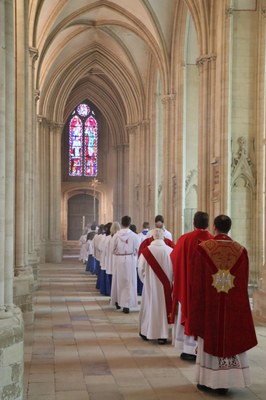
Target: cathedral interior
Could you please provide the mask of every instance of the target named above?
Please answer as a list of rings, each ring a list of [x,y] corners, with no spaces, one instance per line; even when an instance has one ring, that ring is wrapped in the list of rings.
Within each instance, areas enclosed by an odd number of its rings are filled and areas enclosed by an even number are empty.
[[[124,318],[109,307],[108,299],[95,292],[93,278],[83,274],[83,267],[69,256],[86,226],[120,220],[123,215],[130,215],[139,232],[144,221],[154,222],[155,215],[162,214],[175,242],[180,235],[193,229],[193,216],[196,210],[208,211],[211,222],[218,214],[228,214],[232,220],[231,236],[247,248],[249,256],[249,292],[260,345],[250,353],[253,385],[245,391],[233,391],[230,399],[265,399],[266,331],[266,278],[265,255],[266,206],[265,189],[266,161],[265,149],[266,139],[266,0],[57,0],[0,0],[1,55],[0,59],[1,113],[0,259],[0,398],[4,400],[68,400],[173,399],[179,393],[180,398],[192,400],[203,398],[193,385],[193,367],[183,363],[170,345],[159,349],[138,341],[138,312]]]

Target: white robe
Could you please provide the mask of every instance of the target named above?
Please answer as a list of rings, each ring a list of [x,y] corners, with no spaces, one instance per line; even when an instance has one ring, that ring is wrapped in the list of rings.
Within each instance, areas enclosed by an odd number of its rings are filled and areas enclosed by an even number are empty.
[[[137,255],[139,247],[139,239],[137,235],[128,228],[123,228],[116,233],[113,238],[112,249],[114,255],[113,260],[114,265],[113,272],[113,276],[111,292],[111,305],[118,303],[121,308],[134,308],[138,306],[137,293],[137,276],[136,272],[137,262]]]
[[[247,351],[232,357],[224,358],[213,356],[203,351],[204,341],[202,338],[198,337],[198,344],[196,364],[196,382],[214,389],[222,388],[241,387],[245,387],[250,385],[250,374],[247,355]]]
[[[79,260],[83,262],[85,262],[87,259],[87,244],[86,246],[87,238],[87,234],[85,234],[81,236],[79,240],[80,248],[80,253]]]
[[[140,333],[147,337],[149,339],[168,339],[169,329],[165,299],[163,285],[148,263],[143,255],[141,254],[138,261],[138,270],[139,276],[143,284],[142,300],[139,318]],[[148,247],[151,252],[167,276],[172,286],[173,274],[173,270],[170,255],[173,249],[165,244],[164,240],[154,240]]]
[[[189,336],[185,335],[184,330],[184,326],[180,323],[181,317],[181,305],[179,302],[178,307],[178,313],[175,317],[175,320],[172,331],[172,344],[177,348],[183,352],[187,354],[196,355],[195,351],[197,346],[197,342],[194,338],[194,336]]]

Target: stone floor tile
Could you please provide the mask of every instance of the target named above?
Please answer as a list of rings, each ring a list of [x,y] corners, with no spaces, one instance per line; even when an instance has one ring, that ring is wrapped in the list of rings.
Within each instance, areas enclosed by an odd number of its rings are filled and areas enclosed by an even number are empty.
[[[25,327],[25,369],[24,374],[25,388],[24,400],[206,400],[218,397],[212,394],[199,392],[194,381],[194,365],[180,359],[180,352],[171,345],[169,336],[169,344],[159,347],[156,340],[145,342],[138,337],[138,310],[132,311],[127,316],[110,305],[110,297],[101,296],[95,287],[96,277],[84,273],[84,266],[74,260],[69,260],[60,264],[47,264],[40,266],[39,286],[34,295],[35,320],[33,325]],[[245,389],[230,389],[227,400],[265,400],[266,394],[266,328],[259,325],[256,329],[259,342],[258,346],[249,352],[252,381],[252,385]]]

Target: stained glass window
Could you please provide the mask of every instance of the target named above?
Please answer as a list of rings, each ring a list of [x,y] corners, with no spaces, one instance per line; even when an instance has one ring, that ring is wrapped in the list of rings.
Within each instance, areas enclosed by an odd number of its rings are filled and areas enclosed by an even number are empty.
[[[98,141],[98,124],[94,113],[87,104],[81,103],[73,112],[69,124],[69,176],[97,176]]]

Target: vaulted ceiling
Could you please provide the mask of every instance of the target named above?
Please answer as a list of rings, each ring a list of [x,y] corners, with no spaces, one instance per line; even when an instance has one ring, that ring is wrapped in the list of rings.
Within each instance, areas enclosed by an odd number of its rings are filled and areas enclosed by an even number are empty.
[[[143,109],[147,87],[147,82],[151,60],[155,62],[162,74],[169,68],[169,56],[171,49],[173,27],[177,0],[114,0],[110,1],[104,0],[97,1],[93,0],[57,0],[31,0],[29,7],[29,42],[30,46],[38,49],[39,56],[36,65],[36,87],[41,91],[40,106],[40,112],[47,114],[54,118],[54,111],[62,122],[67,118],[67,114],[77,103],[77,99],[81,100],[89,96],[102,110],[106,109],[106,100],[110,105],[108,113],[119,112],[126,123],[132,123],[144,113]]]

